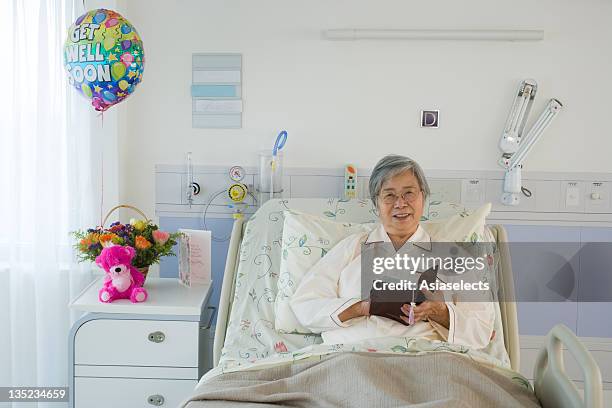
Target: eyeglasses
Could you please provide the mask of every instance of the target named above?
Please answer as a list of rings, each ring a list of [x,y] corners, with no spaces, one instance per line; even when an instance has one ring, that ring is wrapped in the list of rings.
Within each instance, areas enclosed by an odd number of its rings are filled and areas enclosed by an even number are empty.
[[[395,204],[400,197],[401,197],[403,201],[408,203],[412,203],[418,198],[419,194],[422,190],[412,190],[403,193],[399,196],[391,192],[387,192],[380,195],[380,197],[383,203],[388,205]]]

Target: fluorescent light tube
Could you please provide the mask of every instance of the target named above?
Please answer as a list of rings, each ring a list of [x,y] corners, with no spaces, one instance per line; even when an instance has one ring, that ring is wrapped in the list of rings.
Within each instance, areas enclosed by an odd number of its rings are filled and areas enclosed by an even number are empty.
[[[417,30],[409,29],[331,29],[323,32],[325,38],[329,40],[455,40],[478,41],[541,41],[544,37],[544,30],[458,30],[436,29]]]

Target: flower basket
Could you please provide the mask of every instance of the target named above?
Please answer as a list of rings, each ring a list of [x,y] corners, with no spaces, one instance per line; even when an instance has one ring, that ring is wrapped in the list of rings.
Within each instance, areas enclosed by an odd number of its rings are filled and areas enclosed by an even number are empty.
[[[150,266],[159,262],[163,256],[175,256],[172,247],[177,244],[180,233],[170,233],[162,231],[139,209],[129,205],[122,204],[111,208],[102,221],[101,226],[81,231],[74,231],[73,235],[77,241],[74,246],[76,250],[79,261],[89,261],[94,262],[104,247],[115,245],[130,246],[135,249],[136,254],[132,261],[132,265],[137,268],[146,278]],[[118,221],[112,223],[106,228],[106,223],[114,212],[121,208],[131,209],[140,215],[142,219],[131,219],[129,223],[122,224]]]
[[[137,268],[141,273],[145,279],[145,281],[149,270],[149,267],[143,267],[141,268]]]

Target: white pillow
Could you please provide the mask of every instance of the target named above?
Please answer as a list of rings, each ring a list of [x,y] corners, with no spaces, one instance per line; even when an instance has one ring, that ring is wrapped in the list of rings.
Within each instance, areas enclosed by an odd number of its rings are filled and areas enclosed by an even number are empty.
[[[487,203],[471,213],[463,211],[444,220],[428,222],[422,222],[421,224],[431,237],[432,241],[441,242],[481,242],[486,241],[485,236],[485,230],[486,218],[489,214],[491,210],[491,203]]]
[[[497,291],[497,279],[495,265],[496,260],[493,255],[496,252],[494,238],[491,233],[486,227],[486,218],[489,214],[491,209],[491,203],[487,203],[470,214],[464,211],[443,221],[428,222],[420,223],[429,234],[432,240],[439,242],[462,242],[479,244],[478,249],[483,253],[477,254],[486,258],[489,264],[489,269],[485,269],[481,278],[488,280],[493,292]],[[494,304],[495,312],[494,332],[491,341],[482,351],[496,358],[509,367],[510,362],[504,342],[503,325],[498,301]]]
[[[284,212],[284,222],[282,240],[282,253],[280,267],[280,273],[277,285],[277,295],[275,301],[275,330],[284,333],[313,333],[300,324],[290,306],[290,299],[303,278],[319,259],[323,257],[332,247],[345,238],[356,233],[363,232],[368,233],[379,224],[375,223],[356,224],[337,222],[321,217],[289,210]]]

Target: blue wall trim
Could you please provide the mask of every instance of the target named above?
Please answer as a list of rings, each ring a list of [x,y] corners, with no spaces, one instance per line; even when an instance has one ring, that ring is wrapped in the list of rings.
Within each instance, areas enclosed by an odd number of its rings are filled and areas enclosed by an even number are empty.
[[[232,85],[191,85],[191,97],[236,97],[237,95],[236,86]]]

